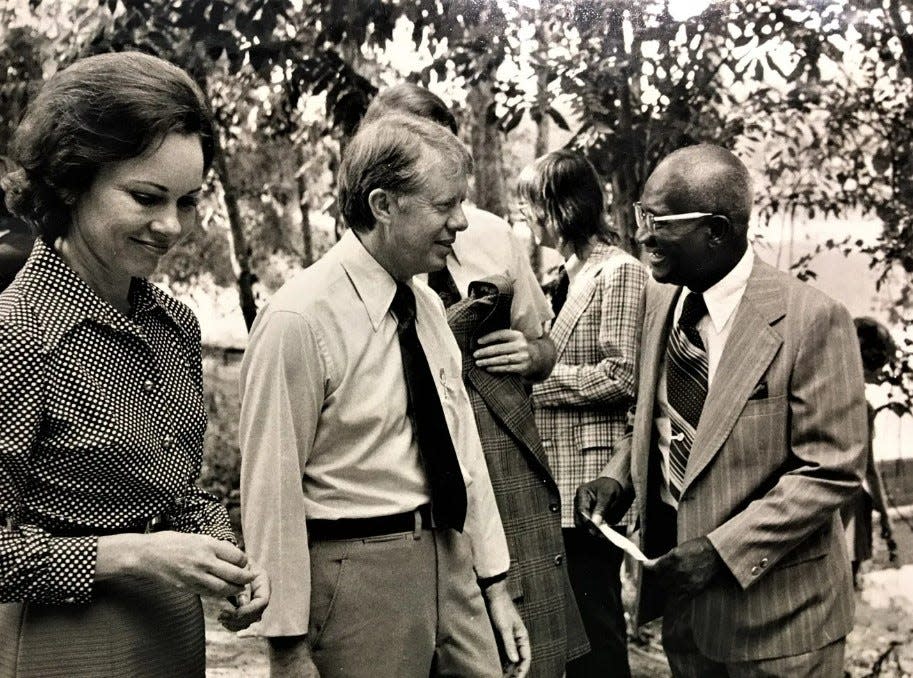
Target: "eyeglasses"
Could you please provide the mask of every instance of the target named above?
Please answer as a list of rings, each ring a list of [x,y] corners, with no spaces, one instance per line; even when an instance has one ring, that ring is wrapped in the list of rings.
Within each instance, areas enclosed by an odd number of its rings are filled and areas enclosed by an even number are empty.
[[[728,216],[713,213],[701,212],[694,212],[657,216],[645,210],[639,202],[633,204],[634,210],[635,222],[638,229],[642,229],[649,233],[655,233],[663,230],[662,227],[657,227],[656,224],[689,220],[703,217],[714,216],[721,217],[728,220]]]

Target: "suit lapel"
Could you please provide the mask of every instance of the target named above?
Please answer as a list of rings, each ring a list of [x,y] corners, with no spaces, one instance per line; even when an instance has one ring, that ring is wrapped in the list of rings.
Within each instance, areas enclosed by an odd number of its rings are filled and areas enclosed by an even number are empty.
[[[638,496],[646,497],[647,472],[653,427],[656,390],[669,329],[671,314],[681,288],[672,285],[660,284],[650,280],[647,284],[647,298],[641,344],[639,368],[640,374],[633,441],[639,446],[633,452],[632,465],[637,466],[638,471],[635,475],[640,486],[636,488]]]
[[[573,290],[569,295],[566,302],[555,321],[550,335],[556,347],[557,356],[561,356],[575,327],[583,313],[587,309],[596,289],[596,280],[593,278],[586,281],[584,285]]]
[[[613,252],[612,247],[598,242],[593,248],[587,261],[587,279],[584,284],[571,290],[565,303],[554,322],[550,335],[556,347],[557,357],[561,357],[571,335],[584,312],[588,307],[597,287],[598,278],[606,262]]]
[[[738,308],[698,425],[683,485],[683,492],[715,456],[732,430],[752,391],[766,371],[782,344],[782,337],[770,326],[785,315],[784,294],[776,270],[755,257],[754,266],[743,297]]]
[[[481,368],[471,366],[467,373],[467,378],[479,394],[493,416],[523,445],[539,464],[543,468],[551,475],[551,471],[536,426],[529,398],[516,378],[508,378],[491,375]]]

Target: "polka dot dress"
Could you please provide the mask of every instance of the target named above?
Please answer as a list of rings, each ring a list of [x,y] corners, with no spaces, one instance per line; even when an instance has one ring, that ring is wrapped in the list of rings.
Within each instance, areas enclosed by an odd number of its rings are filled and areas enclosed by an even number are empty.
[[[14,283],[0,295],[0,574],[0,602],[81,603],[91,601],[98,534],[140,530],[152,516],[164,513],[172,530],[205,534],[235,542],[226,514],[217,499],[194,486],[200,469],[206,418],[203,400],[199,326],[190,310],[143,279],[134,279],[130,292],[132,312],[127,318],[97,296],[41,239]]]

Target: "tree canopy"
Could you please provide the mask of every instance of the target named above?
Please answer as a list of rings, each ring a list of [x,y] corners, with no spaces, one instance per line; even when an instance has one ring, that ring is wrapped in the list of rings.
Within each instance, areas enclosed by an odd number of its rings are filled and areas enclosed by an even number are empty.
[[[882,277],[899,268],[913,272],[913,5],[909,0],[753,0],[713,2],[693,17],[674,17],[666,0],[191,0],[0,0],[0,156],[31,85],[78,56],[100,51],[136,49],[155,53],[187,69],[206,88],[216,112],[222,149],[201,229],[169,260],[168,278],[188,285],[204,273],[219,284],[235,283],[248,325],[257,310],[257,289],[272,290],[290,269],[311,263],[333,237],[313,228],[313,218],[333,218],[333,178],[341,152],[377,89],[404,78],[419,82],[449,97],[476,159],[475,200],[481,206],[509,217],[516,156],[528,159],[559,141],[585,152],[602,175],[612,197],[612,225],[634,250],[632,206],[655,163],[673,149],[702,140],[730,146],[748,160],[759,179],[757,194],[759,219],[866,214],[880,219],[884,229],[875,243],[853,237],[819,246],[864,252]],[[895,321],[905,323],[913,292],[907,283],[898,292]],[[905,389],[910,385],[906,355],[890,378]],[[814,259],[805,257],[793,263],[799,276],[814,277]],[[392,66],[388,54],[405,49],[415,56],[411,64]]]

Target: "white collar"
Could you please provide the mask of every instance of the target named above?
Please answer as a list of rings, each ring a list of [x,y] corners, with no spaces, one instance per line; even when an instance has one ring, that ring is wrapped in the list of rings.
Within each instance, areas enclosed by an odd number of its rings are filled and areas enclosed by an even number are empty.
[[[341,262],[358,294],[371,321],[375,333],[388,311],[396,290],[396,282],[392,277],[374,258],[351,229],[347,229],[337,245]]]
[[[717,333],[721,332],[728,321],[739,305],[753,269],[754,253],[750,245],[737,264],[719,281],[703,293],[703,298],[706,304],[709,316]]]

